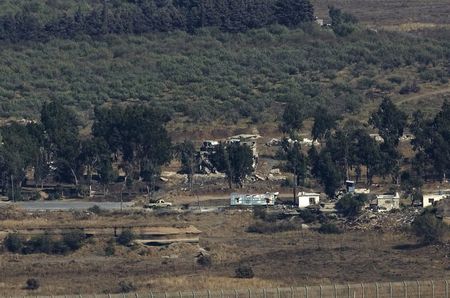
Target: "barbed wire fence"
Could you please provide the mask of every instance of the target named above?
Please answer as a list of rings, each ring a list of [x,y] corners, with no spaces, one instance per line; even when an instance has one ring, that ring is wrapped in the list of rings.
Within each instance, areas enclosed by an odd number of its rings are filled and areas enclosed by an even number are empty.
[[[285,288],[241,289],[213,290],[191,291],[167,292],[144,292],[113,294],[104,294],[45,296],[36,296],[40,298],[142,298],[246,298],[450,298],[449,280],[434,281],[414,281],[394,282],[349,284],[331,285],[324,285],[306,286]]]

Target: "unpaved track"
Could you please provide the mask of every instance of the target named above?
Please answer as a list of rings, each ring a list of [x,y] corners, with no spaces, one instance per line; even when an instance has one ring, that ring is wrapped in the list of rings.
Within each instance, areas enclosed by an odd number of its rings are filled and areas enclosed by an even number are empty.
[[[399,105],[409,102],[411,102],[426,98],[432,96],[448,94],[450,94],[450,87],[447,87],[443,89],[435,90],[431,91],[420,94],[412,95],[414,96],[409,96],[395,102]]]

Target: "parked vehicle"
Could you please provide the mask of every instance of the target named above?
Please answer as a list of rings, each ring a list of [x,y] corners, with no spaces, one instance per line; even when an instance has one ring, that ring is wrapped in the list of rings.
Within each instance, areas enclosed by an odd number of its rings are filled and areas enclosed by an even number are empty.
[[[166,202],[162,199],[160,199],[153,203],[151,203],[144,205],[144,208],[165,208],[173,206],[171,202]]]

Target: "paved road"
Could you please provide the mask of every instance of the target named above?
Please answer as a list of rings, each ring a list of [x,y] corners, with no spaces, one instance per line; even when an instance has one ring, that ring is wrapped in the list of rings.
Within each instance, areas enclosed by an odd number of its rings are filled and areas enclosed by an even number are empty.
[[[86,210],[96,205],[102,209],[109,210],[121,210],[121,202],[90,202],[78,200],[59,200],[57,201],[24,201],[12,203],[13,202],[0,202],[0,207],[5,206],[13,205],[30,211],[57,211],[61,210],[65,211],[72,210]],[[130,209],[134,203],[131,202],[123,202],[123,209]]]

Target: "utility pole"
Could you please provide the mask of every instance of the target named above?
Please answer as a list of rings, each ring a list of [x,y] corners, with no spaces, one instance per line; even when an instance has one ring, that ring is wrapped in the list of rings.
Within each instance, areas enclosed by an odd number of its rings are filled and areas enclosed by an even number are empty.
[[[13,177],[12,173],[11,176],[11,193],[13,202],[15,202],[14,186]]]

